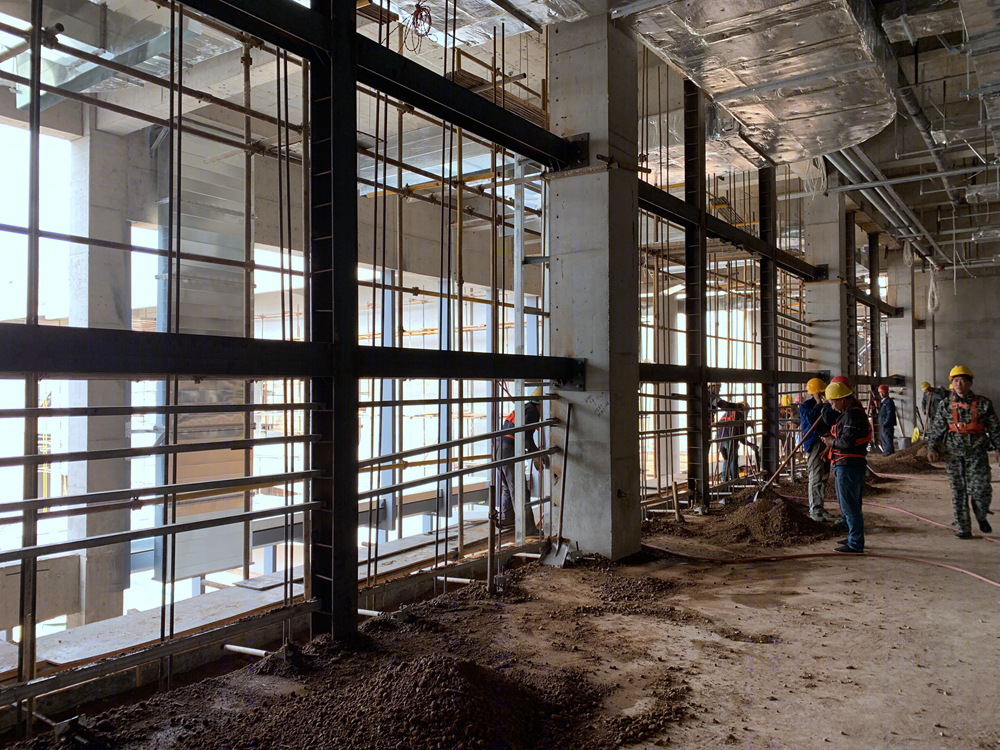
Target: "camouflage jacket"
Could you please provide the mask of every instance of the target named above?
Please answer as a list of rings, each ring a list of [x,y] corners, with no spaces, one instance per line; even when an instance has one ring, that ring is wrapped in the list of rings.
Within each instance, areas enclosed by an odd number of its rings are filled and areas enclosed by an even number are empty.
[[[937,452],[944,451],[951,454],[968,455],[979,451],[1000,450],[1000,422],[990,399],[973,393],[963,399],[951,392],[948,399],[942,401],[931,422],[928,434],[929,448]],[[957,432],[951,429],[951,425],[957,420],[960,425],[969,425],[975,422],[983,428],[981,432]],[[974,400],[977,404],[975,420],[970,410]]]

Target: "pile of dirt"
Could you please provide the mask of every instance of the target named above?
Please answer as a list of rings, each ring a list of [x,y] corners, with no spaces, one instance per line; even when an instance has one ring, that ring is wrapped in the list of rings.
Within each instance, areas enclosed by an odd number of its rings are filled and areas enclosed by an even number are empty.
[[[927,460],[927,442],[921,441],[916,444],[895,453],[890,456],[874,455],[870,458],[871,467],[877,472],[891,474],[923,474],[941,471]]]
[[[431,655],[396,664],[388,664],[368,675],[353,694],[357,710],[346,712],[341,707],[324,705],[322,701],[315,701],[311,721],[332,730],[340,724],[344,732],[333,731],[330,739],[353,737],[347,744],[357,747],[455,748],[470,747],[520,748],[529,746],[543,706],[539,699],[526,687],[492,669],[473,662],[444,655]]]
[[[830,526],[813,520],[809,517],[806,505],[802,502],[780,497],[767,496],[751,503],[740,506],[731,512],[703,524],[705,530],[700,536],[709,541],[723,545],[743,543],[763,547],[778,547],[804,543],[825,538],[831,535]]]

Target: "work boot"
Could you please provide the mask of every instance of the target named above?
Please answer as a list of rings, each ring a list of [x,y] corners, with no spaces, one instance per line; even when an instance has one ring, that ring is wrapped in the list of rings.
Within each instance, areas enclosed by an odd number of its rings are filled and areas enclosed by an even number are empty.
[[[810,512],[810,516],[815,520],[821,520],[825,521],[833,519],[833,515],[824,509],[820,507],[818,510]]]
[[[839,545],[847,545],[848,543],[848,539],[845,538],[845,539],[840,540],[836,543]]]
[[[848,554],[863,554],[863,550],[856,549],[846,544],[837,547],[834,551],[839,553]]]
[[[971,531],[960,531],[955,534],[956,538],[961,539],[969,539],[973,538]]]
[[[986,533],[992,533],[992,528],[988,521],[984,518],[978,520],[979,525],[981,532]]]
[[[848,531],[848,526],[845,520],[839,520],[831,526],[831,530],[836,531]]]

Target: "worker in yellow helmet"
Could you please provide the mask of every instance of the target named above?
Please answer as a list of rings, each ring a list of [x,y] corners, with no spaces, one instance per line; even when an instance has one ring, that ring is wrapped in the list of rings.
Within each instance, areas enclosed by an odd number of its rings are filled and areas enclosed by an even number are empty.
[[[518,468],[513,463],[499,467],[501,503],[500,507],[501,511],[500,522],[501,528],[513,528],[515,521],[514,499],[515,495],[515,484]],[[524,424],[529,425],[540,421],[540,407],[542,392],[541,387],[536,387],[527,399],[524,409]],[[515,437],[513,433],[502,435],[500,441],[498,458],[512,458],[515,454]],[[540,533],[531,508],[526,508],[526,519],[527,535],[534,536]],[[525,452],[529,453],[539,451],[534,439],[534,430],[525,431]],[[532,459],[537,469],[549,466],[549,459],[546,455]],[[511,411],[503,423],[503,428],[513,428],[515,424],[515,411]],[[520,474],[524,480],[523,468]]]
[[[956,365],[949,374],[953,391],[937,410],[928,431],[928,458],[931,462],[940,460],[942,451],[947,455],[947,470],[953,497],[953,506],[958,539],[972,538],[969,499],[981,531],[989,534],[992,530],[987,518],[992,499],[991,476],[988,452],[990,448],[998,452],[997,457],[1000,462],[1000,423],[991,400],[972,392],[973,374],[966,366]]]
[[[807,458],[809,509],[810,516],[813,520],[820,521],[830,520],[833,516],[824,509],[826,485],[830,474],[830,464],[825,447],[820,439],[820,435],[827,433],[835,419],[830,419],[827,425],[820,424],[810,434],[810,430],[817,421],[824,419],[824,413],[829,414],[831,408],[825,402],[826,383],[821,378],[812,378],[805,384],[810,398],[799,405],[800,429],[803,437],[801,447]]]
[[[865,544],[862,505],[864,480],[867,469],[867,452],[872,439],[872,427],[864,408],[847,385],[832,383],[825,389],[825,395],[836,414],[836,422],[831,426],[830,433],[820,438],[830,451],[831,464],[835,477],[835,485],[839,506],[848,535],[834,551],[842,553],[863,554]]]
[[[948,398],[948,390],[932,386],[930,382],[925,381],[920,384],[920,388],[923,394],[921,402],[921,411],[923,415],[925,424],[929,427],[940,403]]]

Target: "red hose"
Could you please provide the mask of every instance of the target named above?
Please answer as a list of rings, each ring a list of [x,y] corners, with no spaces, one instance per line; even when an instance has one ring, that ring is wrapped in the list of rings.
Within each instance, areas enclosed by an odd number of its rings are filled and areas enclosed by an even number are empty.
[[[711,558],[687,555],[643,542],[643,547],[684,559],[695,561],[728,564],[767,562],[807,558],[830,557],[846,558],[852,556],[835,552],[811,553],[803,553],[788,555],[780,555],[749,558],[733,558],[729,559]],[[950,570],[964,574],[994,586],[1000,588],[1000,583],[984,577],[959,567],[920,558],[874,553],[865,553],[854,557],[863,557],[889,559],[921,563]]]
[[[893,506],[876,503],[867,502],[865,504],[870,506],[897,511],[950,531],[952,527],[943,524],[903,509]],[[789,500],[808,500],[808,497],[796,496],[788,496],[775,493],[778,497]],[[991,543],[1000,544],[1000,540],[984,536],[981,538]]]

